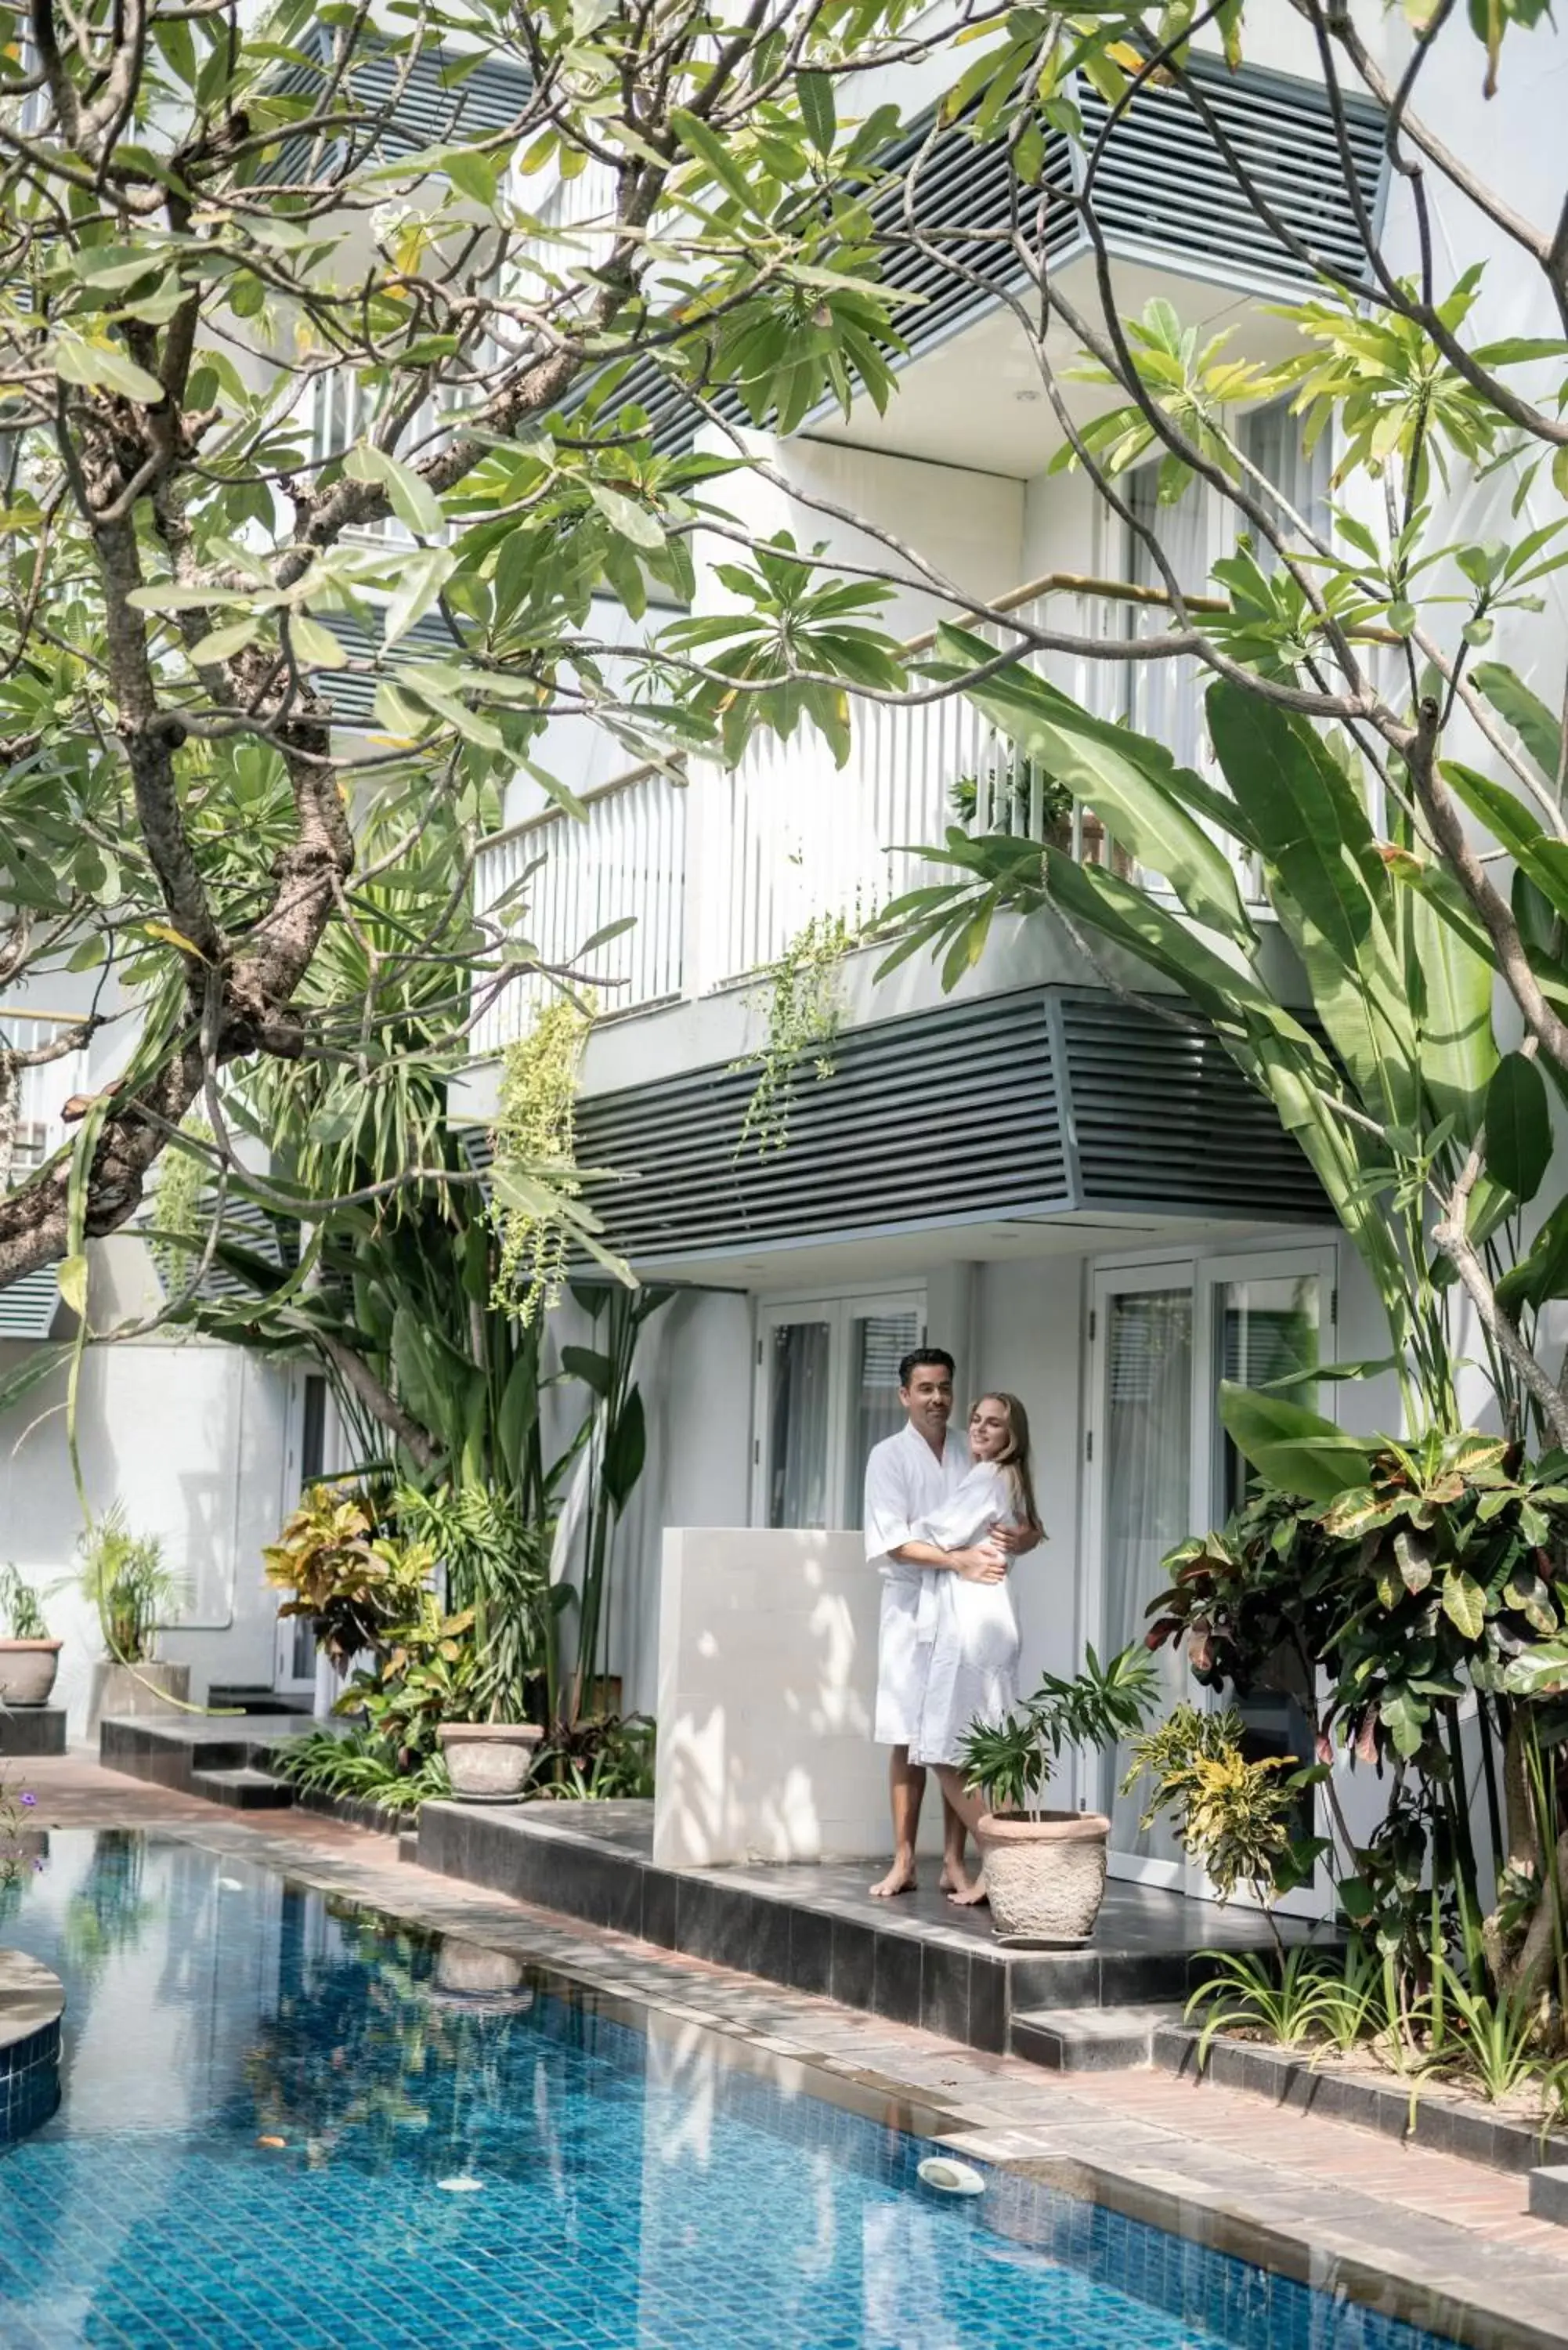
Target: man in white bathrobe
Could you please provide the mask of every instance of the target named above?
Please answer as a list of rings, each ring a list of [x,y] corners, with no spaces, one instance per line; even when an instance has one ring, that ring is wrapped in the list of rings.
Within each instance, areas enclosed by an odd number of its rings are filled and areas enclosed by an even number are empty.
[[[899,1396],[907,1426],[872,1449],[867,1463],[863,1519],[867,1559],[883,1575],[874,1738],[890,1747],[889,1783],[895,1851],[890,1869],[870,1890],[879,1898],[915,1889],[915,1844],[926,1773],[909,1761],[909,1746],[919,1716],[931,1647],[917,1637],[923,1567],[931,1566],[992,1583],[1006,1575],[1010,1555],[1034,1546],[1029,1529],[999,1526],[988,1541],[969,1550],[944,1552],[914,1537],[914,1524],[943,1505],[971,1466],[968,1443],[949,1426],[953,1404],[954,1359],[941,1348],[923,1347],[906,1356],[899,1367]],[[944,1877],[956,1853],[961,1868],[964,1830],[956,1814],[948,1814],[944,1830]]]

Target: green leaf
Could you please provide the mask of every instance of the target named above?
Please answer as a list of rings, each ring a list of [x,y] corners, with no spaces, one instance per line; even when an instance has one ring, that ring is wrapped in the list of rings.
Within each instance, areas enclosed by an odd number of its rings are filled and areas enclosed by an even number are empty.
[[[1465,1572],[1451,1572],[1444,1577],[1441,1594],[1441,1605],[1444,1612],[1465,1638],[1474,1641],[1480,1638],[1484,1628],[1486,1613],[1484,1593],[1474,1578]]]
[[[592,502],[618,535],[632,545],[652,552],[662,551],[665,543],[664,533],[656,517],[632,499],[604,484],[591,481],[588,485]]]
[[[832,77],[819,71],[803,70],[795,76],[795,86],[803,120],[814,146],[825,158],[831,152],[836,134],[836,116]]]
[[[448,547],[431,547],[413,552],[399,568],[397,585],[387,605],[383,618],[383,643],[388,649],[406,635],[435,603],[457,565],[456,551]]]
[[[416,472],[385,452],[363,442],[349,451],[342,464],[345,475],[353,480],[379,484],[386,489],[393,513],[411,531],[425,537],[438,536],[444,525],[443,513],[432,491]]]
[[[296,658],[303,666],[337,671],[345,667],[347,656],[342,646],[331,630],[301,610],[291,615],[290,639]]]
[[[56,372],[62,380],[92,389],[113,391],[149,405],[160,404],[166,397],[161,382],[120,348],[88,342],[64,331],[57,338],[52,359]]]
[[[210,632],[191,649],[190,657],[194,663],[202,666],[224,660],[243,650],[254,641],[262,624],[259,615]]]
[[[670,109],[670,124],[684,150],[704,166],[711,179],[725,191],[749,213],[753,210],[753,199],[744,174],[725,143],[703,120],[680,108]]]
[[[62,1258],[57,1264],[57,1280],[62,1301],[79,1317],[86,1315],[88,1303],[88,1262],[85,1253],[76,1253]]]
[[[1562,751],[1562,734],[1558,718],[1508,666],[1496,662],[1478,663],[1471,673],[1476,685],[1515,732],[1543,774],[1554,781],[1558,774]]]
[[[499,182],[499,166],[492,157],[467,150],[454,148],[444,151],[441,166],[447,178],[458,192],[487,210],[494,206]]]
[[[1522,1202],[1536,1196],[1552,1155],[1551,1120],[1545,1083],[1534,1060],[1516,1051],[1501,1060],[1487,1089],[1485,1109],[1485,1158],[1488,1173]]]
[[[1537,1309],[1550,1300],[1568,1295],[1568,1197],[1552,1209],[1528,1252],[1496,1285],[1498,1304],[1515,1318],[1526,1307]]]
[[[1371,1471],[1367,1451],[1330,1421],[1282,1398],[1225,1381],[1220,1386],[1220,1413],[1222,1423],[1244,1457],[1269,1482],[1285,1491],[1327,1505],[1341,1492],[1366,1483]]]

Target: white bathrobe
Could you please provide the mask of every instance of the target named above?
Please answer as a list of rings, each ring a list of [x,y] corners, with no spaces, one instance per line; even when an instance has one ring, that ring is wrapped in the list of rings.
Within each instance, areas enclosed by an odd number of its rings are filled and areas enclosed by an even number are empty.
[[[867,1465],[863,1519],[867,1558],[883,1575],[874,1739],[894,1746],[910,1742],[924,1697],[929,1655],[929,1631],[923,1644],[918,1633],[923,1578],[921,1568],[889,1557],[891,1550],[917,1538],[917,1522],[940,1508],[969,1474],[970,1456],[966,1440],[950,1428],[940,1460],[924,1437],[907,1426],[872,1448]]]
[[[995,1727],[1017,1704],[1021,1637],[1008,1577],[995,1584],[971,1582],[951,1569],[921,1569],[922,1590],[916,1637],[927,1663],[925,1690],[909,1747],[910,1762],[958,1766],[962,1736],[976,1720]],[[920,1518],[914,1537],[945,1550],[966,1548],[981,1541],[998,1520],[1015,1520],[1019,1514],[1010,1479],[997,1463],[976,1462],[943,1506]]]

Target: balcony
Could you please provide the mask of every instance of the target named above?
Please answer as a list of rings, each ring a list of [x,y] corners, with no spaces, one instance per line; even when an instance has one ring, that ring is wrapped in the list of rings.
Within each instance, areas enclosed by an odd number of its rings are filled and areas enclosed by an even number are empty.
[[[476,908],[526,941],[545,965],[588,980],[605,1016],[639,1011],[743,983],[771,967],[814,915],[866,920],[897,897],[949,871],[918,852],[953,825],[1059,839],[1039,778],[1017,768],[1013,752],[970,702],[858,704],[850,762],[837,770],[822,739],[803,730],[788,742],[759,735],[733,771],[695,762],[685,783],[655,767],[638,767],[584,795],[585,818],[548,810],[496,836],[482,848],[476,869]],[[1187,662],[1127,665],[1031,655],[1027,663],[1103,716],[1126,717],[1189,757],[1205,758],[1199,681]],[[1147,590],[1053,580],[1023,585],[997,607],[1061,632],[1089,639],[1164,631],[1169,615]],[[492,1056],[525,1031],[552,982],[532,974],[504,989],[486,1004],[472,1032],[475,1056]],[[1099,826],[1078,813],[1069,827],[1073,853],[1086,862],[1125,862]],[[1257,899],[1256,879],[1237,844],[1226,841],[1246,898]],[[585,954],[587,942],[623,921],[632,927]],[[928,636],[905,648],[912,655],[930,649]]]

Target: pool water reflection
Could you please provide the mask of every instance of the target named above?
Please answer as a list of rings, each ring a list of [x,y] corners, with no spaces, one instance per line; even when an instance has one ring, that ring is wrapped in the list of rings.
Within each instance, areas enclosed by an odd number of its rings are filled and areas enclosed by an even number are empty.
[[[1031,2182],[998,2178],[974,2203],[937,2199],[914,2177],[927,2143],[732,2063],[715,2035],[650,2015],[643,2031],[531,1978],[512,1960],[428,1938],[178,1841],[56,1831],[47,1871],[26,1886],[4,1935],[60,1970],[68,1991],[61,2107],[40,2132],[0,2160],[0,2341],[10,2350],[1431,2350],[1435,2338]]]

